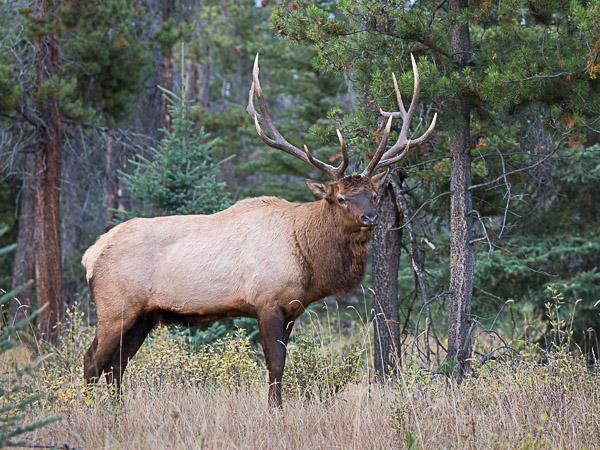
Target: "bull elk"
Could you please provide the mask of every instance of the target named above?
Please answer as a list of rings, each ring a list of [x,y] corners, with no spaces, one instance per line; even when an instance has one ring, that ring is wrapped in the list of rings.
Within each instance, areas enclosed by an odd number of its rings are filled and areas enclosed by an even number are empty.
[[[403,158],[411,147],[424,141],[432,133],[436,119],[422,136],[411,141],[407,139],[408,129],[418,101],[419,81],[416,65],[413,58],[414,84],[413,99],[407,112],[404,108],[395,79],[394,84],[399,108],[397,112],[380,112],[388,120],[376,153],[360,175],[343,176],[349,162],[346,146],[338,130],[342,159],[337,168],[315,158],[304,145],[304,152],[284,139],[274,125],[260,86],[258,56],[255,61],[247,111],[253,118],[259,136],[267,145],[290,154],[328,175],[334,182],[328,183],[307,179],[307,186],[319,200],[304,204],[296,204],[274,197],[260,197],[240,201],[228,209],[212,215],[186,215],[133,219],[119,225],[103,235],[85,253],[82,260],[97,309],[98,323],[96,335],[84,358],[84,380],[86,384],[97,380],[103,372],[109,384],[115,383],[119,386],[128,361],[134,356],[150,331],[157,323],[194,325],[222,318],[243,316],[257,319],[269,377],[269,405],[281,406],[281,382],[286,355],[286,346],[295,320],[310,304],[327,296],[347,294],[359,284],[365,273],[370,237],[378,222],[374,199],[386,173],[373,174]],[[386,150],[393,118],[402,118],[403,123],[397,142]],[[258,99],[260,113],[255,110],[254,96]]]

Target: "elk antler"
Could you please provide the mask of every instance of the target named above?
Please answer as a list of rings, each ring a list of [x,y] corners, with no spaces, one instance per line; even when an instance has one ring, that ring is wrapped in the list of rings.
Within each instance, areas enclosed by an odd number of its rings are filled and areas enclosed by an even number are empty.
[[[430,136],[434,129],[437,117],[437,112],[434,116],[431,124],[424,134],[417,138],[412,140],[407,139],[408,130],[411,124],[412,118],[416,109],[419,95],[419,76],[417,66],[413,56],[411,53],[411,59],[414,77],[414,83],[413,96],[408,111],[405,109],[398,86],[396,78],[392,73],[393,83],[398,105],[400,111],[394,112],[386,112],[380,109],[381,116],[388,118],[384,133],[377,151],[366,168],[362,173],[363,176],[368,177],[377,170],[395,163],[403,159],[411,148],[416,146],[423,142]],[[403,122],[399,136],[395,144],[386,151],[386,147],[391,128],[393,118],[401,118]],[[397,153],[402,149],[404,150],[399,154]]]
[[[305,145],[303,151],[288,142],[279,132],[276,128],[273,122],[267,107],[259,81],[259,70],[258,61],[259,55],[257,54],[255,59],[253,71],[253,81],[249,93],[249,101],[246,110],[253,117],[258,135],[268,146],[282,150],[294,156],[325,173],[334,180],[339,180],[343,177],[349,161],[346,146],[339,130],[336,130],[340,143],[342,156],[342,160],[339,166],[335,167],[321,161],[313,157]],[[258,99],[260,114],[256,111],[254,105],[254,98],[255,92]],[[266,136],[261,129],[261,125],[264,126],[271,137]]]

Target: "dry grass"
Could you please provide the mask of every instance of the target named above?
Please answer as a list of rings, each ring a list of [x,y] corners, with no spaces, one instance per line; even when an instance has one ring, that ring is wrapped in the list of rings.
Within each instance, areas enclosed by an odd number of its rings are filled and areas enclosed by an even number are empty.
[[[121,408],[108,404],[87,407],[80,403],[58,412],[63,416],[63,421],[46,427],[29,436],[29,441],[35,443],[62,442],[91,449],[100,448],[146,449],[201,448],[257,448],[272,449],[295,448],[393,448],[397,446],[396,434],[391,430],[389,418],[391,394],[383,392],[381,388],[356,385],[340,398],[328,404],[308,403],[298,400],[286,401],[283,411],[271,411],[266,404],[266,389],[256,388],[249,390],[206,390],[188,387],[183,389],[171,387],[152,394],[142,385],[130,391]]]
[[[344,448],[521,448],[525,449],[564,448],[600,448],[600,381],[575,367],[572,360],[565,360],[556,365],[540,366],[527,364],[517,370],[498,367],[496,373],[489,372],[456,388],[441,378],[424,378],[414,374],[404,374],[402,380],[391,386],[384,387],[363,382],[355,385],[330,402],[310,402],[286,398],[283,411],[271,411],[266,404],[266,387],[254,387],[243,389],[209,389],[169,386],[159,390],[152,390],[142,383],[131,387],[123,404],[106,397],[87,407],[82,400],[64,407],[59,404],[36,411],[37,418],[58,412],[64,419],[28,435],[28,441],[37,444],[62,443],[91,449],[102,448],[148,449],[185,448]]]
[[[522,355],[507,363],[490,362],[459,387],[454,386],[442,375],[427,375],[414,364],[407,362],[399,380],[384,386],[369,383],[367,370],[363,369],[355,383],[329,401],[308,401],[288,395],[281,411],[271,411],[266,404],[267,393],[264,369],[243,340],[231,344],[226,354],[186,351],[185,342],[172,338],[164,329],[156,331],[152,345],[145,345],[128,370],[126,395],[122,402],[109,394],[105,385],[97,388],[93,395],[83,398],[81,383],[81,359],[94,331],[75,314],[70,333],[65,332],[63,345],[45,359],[37,377],[26,380],[27,392],[42,392],[48,395],[29,412],[29,421],[58,414],[64,419],[24,436],[31,445],[49,445],[67,443],[70,447],[115,449],[260,448],[268,449],[297,448],[369,449],[374,448],[474,448],[565,449],[600,448],[600,375],[591,375],[581,361],[560,353],[551,354],[544,365],[539,364],[539,355]],[[318,330],[328,343],[325,348],[335,353],[347,348],[342,342],[358,344],[366,352],[371,349],[367,328],[363,327],[354,337]],[[199,386],[210,372],[210,384]]]

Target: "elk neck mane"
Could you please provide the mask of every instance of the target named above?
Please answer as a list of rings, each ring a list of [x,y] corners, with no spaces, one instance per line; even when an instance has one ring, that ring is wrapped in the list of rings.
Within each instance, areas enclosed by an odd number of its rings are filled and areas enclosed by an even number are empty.
[[[294,237],[300,261],[311,297],[320,298],[331,295],[341,295],[351,292],[361,281],[365,273],[370,239],[372,232],[367,230],[355,232],[349,235],[343,232],[336,223],[336,209],[330,207],[325,199],[313,202],[297,205],[295,210],[294,227]]]

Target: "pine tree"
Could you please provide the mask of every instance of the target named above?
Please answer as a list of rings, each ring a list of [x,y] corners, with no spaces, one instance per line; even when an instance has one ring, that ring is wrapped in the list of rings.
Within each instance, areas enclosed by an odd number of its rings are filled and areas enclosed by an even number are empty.
[[[354,141],[362,148],[374,148],[369,138],[377,135],[378,107],[389,110],[395,100],[390,87],[391,72],[399,73],[398,82],[403,96],[411,96],[411,76],[405,63],[410,52],[417,57],[421,81],[421,103],[425,105],[412,125],[416,128],[437,110],[439,119],[435,141],[414,154],[407,162],[407,184],[422,186],[411,195],[439,198],[435,206],[422,209],[435,217],[429,221],[442,233],[451,228],[449,237],[450,268],[448,296],[449,355],[458,380],[469,368],[471,331],[475,324],[471,309],[472,283],[474,270],[473,253],[487,254],[484,245],[500,248],[510,233],[509,221],[516,191],[526,193],[529,184],[506,178],[527,168],[534,169],[552,157],[567,138],[573,139],[597,118],[600,106],[596,73],[599,42],[597,30],[591,25],[599,17],[598,1],[573,2],[566,9],[561,1],[511,2],[468,1],[434,2],[348,0],[336,2],[284,2],[272,17],[274,25],[292,41],[310,42],[315,48],[314,64],[321,69],[343,72],[354,82],[354,90],[359,93],[358,109],[346,121],[345,127],[362,130]],[[530,138],[532,128],[550,136],[550,146],[540,146]],[[445,203],[448,180],[452,180],[450,192],[451,204]],[[440,219],[440,207],[449,208],[451,213]],[[395,282],[395,274],[389,274],[389,282]]]
[[[171,129],[162,129],[165,137],[154,151],[152,160],[140,155],[129,161],[135,168],[131,174],[121,173],[121,177],[135,198],[147,202],[150,209],[142,214],[211,214],[230,206],[230,199],[225,189],[225,183],[217,181],[219,170],[219,164],[212,161],[213,146],[217,139],[210,140],[203,128],[196,129],[194,122],[189,118],[190,106],[186,105],[183,98],[165,90],[171,101],[169,108],[172,120]],[[130,212],[129,215],[138,215]]]
[[[113,125],[131,113],[132,94],[142,87],[148,54],[143,43],[136,40],[142,29],[143,10],[126,0],[96,1],[76,1],[65,3],[38,0],[31,6],[25,2],[12,2],[2,9],[2,41],[5,46],[0,71],[0,91],[4,100],[0,106],[7,114],[2,117],[3,133],[9,137],[10,149],[2,148],[2,153],[11,153],[10,162],[19,161],[26,178],[35,176],[35,196],[23,196],[22,200],[36,204],[21,204],[21,211],[28,215],[34,209],[35,225],[21,229],[30,234],[19,241],[32,242],[35,228],[37,246],[20,246],[16,262],[35,262],[37,306],[50,305],[38,317],[41,332],[45,339],[55,341],[62,308],[61,272],[60,195],[78,185],[77,180],[67,180],[66,188],[62,189],[63,142],[76,134],[83,135],[82,128],[99,124]],[[18,151],[35,145],[35,158],[30,158]],[[21,277],[17,274],[30,272],[30,267],[15,267],[15,280]],[[29,251],[35,252],[35,256],[21,254]],[[67,208],[62,215],[71,213]]]

